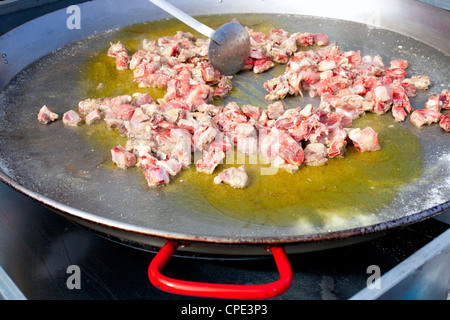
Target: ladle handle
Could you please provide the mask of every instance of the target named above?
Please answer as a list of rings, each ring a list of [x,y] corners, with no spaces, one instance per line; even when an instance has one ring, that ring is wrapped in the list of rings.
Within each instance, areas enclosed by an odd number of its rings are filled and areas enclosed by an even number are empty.
[[[211,38],[215,32],[215,30],[203,24],[169,3],[163,0],[148,0],[157,6],[173,16],[192,28],[207,37]]]
[[[179,280],[167,277],[161,274],[161,270],[180,245],[177,241],[168,240],[151,262],[148,269],[148,276],[151,283],[157,288],[163,291],[183,295],[210,298],[233,299],[263,299],[272,298],[281,295],[287,291],[292,284],[293,276],[292,270],[284,249],[281,247],[270,247],[280,275],[280,279],[272,283],[251,285],[227,284],[208,283]]]

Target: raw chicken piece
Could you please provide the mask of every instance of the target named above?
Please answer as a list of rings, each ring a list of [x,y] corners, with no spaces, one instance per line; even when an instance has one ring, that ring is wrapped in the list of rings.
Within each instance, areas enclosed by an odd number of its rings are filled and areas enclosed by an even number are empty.
[[[146,128],[151,118],[146,114],[142,108],[138,107],[139,108],[136,108],[130,120],[126,122],[128,126],[128,131],[133,132],[141,131],[146,130]]]
[[[320,143],[310,143],[305,147],[304,152],[304,163],[307,165],[317,166],[325,164],[328,161],[327,156],[327,149],[324,144]]]
[[[247,122],[247,118],[241,109],[236,102],[230,102],[224,107],[223,111],[224,115],[228,117],[231,120],[236,122],[241,123]]]
[[[270,69],[276,65],[270,60],[268,59],[257,59],[259,60],[254,60],[253,67],[253,72],[257,74],[263,73],[264,72]]]
[[[347,144],[348,131],[340,127],[335,127],[330,133],[328,137],[330,141],[328,145],[327,154],[329,158],[331,158],[344,155]]]
[[[275,127],[278,129],[285,130],[293,129],[297,127],[300,123],[301,121],[301,117],[299,111],[295,109],[288,109],[288,110],[284,112],[284,114],[277,119],[275,123]]]
[[[147,182],[149,187],[156,187],[162,185],[167,184],[170,182],[170,178],[168,173],[164,168],[154,166],[144,171]]]
[[[320,81],[318,86],[317,89],[317,94],[322,95],[326,93],[334,93],[340,90],[345,88],[351,84],[349,80],[340,76],[333,76],[333,77],[325,79]]]
[[[282,29],[276,29],[274,28],[269,31],[269,39],[273,41],[278,44],[280,44],[284,41],[288,39],[290,35],[289,34],[288,32]]]
[[[139,107],[146,104],[150,104],[154,103],[153,98],[147,93],[135,93],[132,95],[133,99],[133,100],[131,104],[134,106]]]
[[[222,162],[225,157],[225,153],[223,151],[211,153],[206,151],[205,150],[202,154],[202,159],[201,159],[196,163],[197,171],[209,174],[212,174],[217,166]]]
[[[310,123],[306,120],[302,120],[299,124],[292,129],[288,130],[289,134],[297,141],[300,143],[302,141],[307,141],[309,140],[313,130],[311,123]]]
[[[304,33],[298,33],[296,34],[297,38],[297,44],[300,45],[313,45],[314,43],[314,35],[310,33],[306,32]]]
[[[313,38],[314,44],[320,46],[324,46],[328,45],[329,41],[329,39],[327,35],[323,33],[316,33],[318,34],[314,34]]]
[[[230,151],[233,146],[233,145],[228,137],[229,136],[220,135],[215,138],[215,139],[208,147],[207,151],[212,154],[213,153],[223,152],[225,153],[229,151]]]
[[[401,85],[404,89],[404,91],[407,96],[407,97],[411,98],[416,96],[417,89],[413,84],[409,83],[403,81],[403,82],[400,83]]]
[[[223,112],[223,107],[215,106],[211,104],[205,104],[207,103],[200,105],[196,107],[197,111],[198,111],[212,117],[216,116]]]
[[[262,51],[262,49],[256,48],[252,48],[249,54],[249,57],[254,60],[252,61],[260,60],[264,59],[267,60],[267,58]],[[254,65],[254,62],[253,63]]]
[[[138,137],[137,138],[129,137],[126,143],[125,148],[127,150],[131,150],[135,153],[137,157],[141,157],[142,158],[145,154],[149,153],[153,150],[151,149],[156,149],[156,142],[149,137]]]
[[[119,41],[116,43],[110,43],[110,47],[108,50],[107,55],[111,57],[116,57],[117,54],[121,52],[127,52],[127,50],[123,44]]]
[[[286,50],[287,55],[292,55],[292,53],[296,52],[298,48],[297,46],[297,42],[295,38],[295,37],[290,36],[289,38],[283,41],[280,45],[280,47]]]
[[[277,44],[273,44],[271,52],[271,58],[273,61],[274,62],[278,63],[283,64],[287,63],[289,60],[290,52],[281,46]]]
[[[359,129],[360,128],[350,130],[348,134],[349,139],[352,141],[354,145],[359,151],[364,152],[376,151],[381,149],[378,139],[378,133],[370,127],[368,127],[363,130]]]
[[[256,137],[257,135],[256,129],[255,128],[252,124],[248,123],[241,123],[237,124],[233,132],[233,135],[237,136],[252,137]]]
[[[191,107],[193,107],[198,106],[211,100],[212,94],[213,96],[214,91],[211,87],[205,84],[197,84],[199,85],[194,85],[190,87],[190,90],[186,97],[185,102]]]
[[[446,89],[445,88],[439,96],[442,103],[442,109],[450,109],[450,90]]]
[[[396,122],[402,122],[406,119],[407,115],[406,111],[405,110],[402,106],[394,105],[392,108],[392,114]]]
[[[408,61],[403,59],[398,59],[396,60],[392,60],[390,63],[390,67],[391,69],[395,68],[399,68],[406,69],[408,68]]]
[[[85,120],[86,124],[90,125],[97,122],[101,120],[102,117],[101,114],[100,110],[97,109],[92,111],[85,117]]]
[[[84,121],[83,117],[79,115],[76,111],[72,110],[70,110],[63,114],[63,123],[68,126],[77,126],[83,123]]]
[[[107,98],[106,98],[101,101],[100,108],[101,111],[106,113],[115,107],[122,104],[127,104],[131,103],[132,99],[133,98],[129,95],[123,95],[119,96]]]
[[[119,41],[120,42],[114,43],[116,44],[111,43],[111,45],[109,49],[108,50],[108,56],[113,57],[116,59],[116,66],[117,70],[124,70],[128,69],[129,65],[129,61],[130,59],[128,55],[128,52],[124,45]]]
[[[114,119],[127,121],[131,120],[132,117],[137,107],[133,106],[129,104],[119,104],[121,105],[114,106],[111,110],[106,113],[105,117],[106,121],[108,119]]]
[[[264,88],[270,93],[265,96],[266,101],[267,100],[272,101],[276,100],[283,99],[291,92],[291,88],[288,81],[287,82],[286,76],[282,75],[282,76],[277,77],[270,80],[264,83]]]
[[[206,83],[215,81],[215,70],[210,62],[203,62],[205,63],[201,63],[201,72],[203,79]]]
[[[78,111],[82,114],[87,114],[95,110],[96,110],[100,109],[101,105],[103,99],[87,99],[80,101],[78,104]]]
[[[365,101],[363,97],[355,94],[348,95],[344,95],[338,99],[335,105],[335,112],[352,120],[359,118],[364,112],[364,105]]]
[[[340,138],[333,141],[332,142],[330,145],[330,146],[327,151],[327,156],[330,158],[341,156],[344,154],[346,146],[347,146],[347,141],[344,139]]]
[[[172,158],[170,159],[158,161],[156,162],[156,166],[157,166],[166,170],[170,175],[171,176],[175,176],[181,171],[182,167],[181,163],[176,160],[177,159]]]
[[[40,110],[38,114],[38,121],[42,123],[47,124],[51,122],[56,121],[59,117],[57,113],[52,112],[45,104]]]
[[[403,83],[411,84],[413,85],[418,89],[424,90],[428,89],[428,88],[431,83],[431,82],[428,76],[414,76],[406,80],[405,78],[402,82]]]
[[[132,152],[128,151],[123,147],[119,145],[111,149],[112,160],[117,166],[118,167],[122,169],[126,169],[135,165],[136,165],[137,160],[136,155]]]
[[[374,90],[374,97],[376,101],[386,102],[392,100],[393,98],[393,90],[386,86],[377,86]]]
[[[441,128],[445,130],[446,132],[450,132],[450,114],[448,113],[441,117],[440,124],[439,124]]]
[[[323,60],[319,62],[317,66],[318,66],[318,71],[322,72],[327,71],[331,71],[337,68],[337,65],[335,61],[333,60]]]
[[[116,69],[119,70],[127,70],[129,66],[129,58],[128,53],[124,52],[121,52],[116,55]]]
[[[337,133],[336,129],[341,129],[345,127],[347,127],[351,125],[353,121],[348,117],[344,115],[335,112],[325,113],[324,113],[319,110],[321,112],[320,115],[320,122],[324,123],[328,128],[330,134],[335,134]]]
[[[171,129],[171,138],[173,142],[173,148],[171,151],[171,157],[177,159],[181,164],[183,168],[188,168],[192,163],[192,149],[193,151],[192,142],[192,137],[189,131],[179,128]]]
[[[254,58],[253,60],[250,56],[246,61],[242,69],[240,70],[243,71],[248,70],[252,70],[254,65]]]
[[[398,80],[404,80],[406,76],[406,72],[405,69],[401,68],[386,68],[385,71],[386,75],[388,75],[391,79],[391,81]]]
[[[156,164],[159,160],[150,153],[150,151],[148,151],[141,155],[141,156],[138,163],[139,167],[144,171],[156,167]]]
[[[384,114],[390,110],[392,106],[393,100],[393,90],[389,86],[383,85],[379,85],[381,86],[377,86],[366,94],[366,99],[373,103],[373,107],[371,111],[375,113],[380,115]]]
[[[261,139],[260,144],[260,153],[265,159],[269,161],[273,161],[277,157],[279,157],[289,164],[299,166],[303,163],[304,157],[304,152],[300,143],[299,143],[290,135],[287,132],[274,128],[273,127],[269,134]]]
[[[214,141],[215,137],[219,135],[220,131],[216,128],[214,126],[210,125],[211,126],[202,126],[195,130],[193,137],[192,136],[193,143],[195,150],[199,150],[200,151],[205,150],[210,143]]]
[[[424,125],[428,125],[433,123],[437,123],[439,121],[441,114],[438,112],[427,110],[416,110],[410,115],[410,120],[415,126],[420,127]]]
[[[249,118],[251,118],[255,120],[257,120],[260,118],[261,114],[261,109],[258,107],[250,105],[245,105],[241,107],[242,112]]]
[[[392,114],[396,122],[403,122],[406,118],[408,113],[412,112],[414,110],[411,105],[408,95],[407,91],[404,86],[403,86],[396,81],[389,86],[393,92],[392,96],[393,100],[392,110]]]
[[[441,109],[442,109],[443,103],[440,98],[440,94],[439,96],[438,94],[430,96],[424,106],[426,110],[432,111],[438,113],[440,113]]]
[[[245,166],[243,165],[238,168],[234,167],[230,167],[230,168],[224,170],[220,173],[214,178],[214,183],[216,184],[220,184],[224,183],[229,185],[234,188],[244,188],[247,186],[248,182],[248,176],[245,170]]]
[[[275,120],[277,119],[283,115],[285,111],[284,104],[281,102],[276,102],[267,106],[267,114],[270,120],[271,119]]]
[[[237,150],[243,154],[247,155],[252,156],[251,161],[257,162],[256,157],[258,153],[258,140],[256,136],[257,135],[253,136],[240,136],[236,138],[236,146]]]

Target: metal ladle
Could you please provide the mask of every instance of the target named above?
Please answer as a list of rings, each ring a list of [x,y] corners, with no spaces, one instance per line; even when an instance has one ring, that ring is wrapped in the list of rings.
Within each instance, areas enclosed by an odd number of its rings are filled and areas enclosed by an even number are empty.
[[[250,51],[250,39],[247,30],[240,24],[236,22],[231,22],[223,25],[215,30],[201,23],[184,12],[163,0],[149,0],[149,1],[200,33],[211,39],[209,46],[208,55],[210,61],[214,68],[218,70],[221,74],[229,76],[235,74],[241,70],[249,57]]]

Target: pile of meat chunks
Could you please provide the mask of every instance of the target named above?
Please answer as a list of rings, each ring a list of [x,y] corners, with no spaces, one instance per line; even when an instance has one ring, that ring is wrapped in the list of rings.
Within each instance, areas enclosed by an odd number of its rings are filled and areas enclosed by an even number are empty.
[[[441,115],[441,110],[449,108],[449,91],[445,90],[439,95],[432,96],[423,110],[414,111],[409,101],[420,90],[427,89],[431,82],[426,75],[406,78],[407,60],[393,60],[388,68],[379,56],[361,56],[359,51],[343,51],[335,44],[330,44],[326,34],[289,33],[281,29],[271,29],[269,35],[247,27],[251,41],[250,57],[243,69],[261,73],[273,67],[276,63],[287,64],[285,73],[265,83],[267,106],[239,105],[233,101],[221,107],[211,104],[212,100],[226,97],[232,88],[232,77],[221,75],[208,61],[208,40],[196,39],[192,34],[179,31],[173,36],[162,37],[155,41],[144,40],[141,49],[131,55],[121,42],[112,43],[107,54],[115,59],[117,70],[132,70],[135,82],[140,88],[155,87],[167,89],[165,97],[155,102],[148,92],[79,101],[78,111],[71,110],[64,114],[63,121],[66,125],[75,126],[104,121],[109,129],[117,130],[128,139],[126,145],[111,148],[112,161],[120,168],[139,167],[144,172],[147,183],[152,187],[168,184],[182,170],[195,164],[197,172],[214,174],[218,165],[236,150],[250,156],[257,156],[260,162],[295,173],[301,165],[323,165],[332,157],[343,157],[347,146],[351,144],[361,152],[375,151],[380,149],[377,133],[371,128],[350,128],[352,122],[366,112],[381,114],[391,111],[396,121],[404,121],[409,112],[411,121],[418,126],[439,121],[444,130],[449,131],[449,114]],[[216,175],[213,183],[226,184],[236,188],[245,188],[249,183],[244,163],[224,170]],[[303,95],[320,96],[320,105],[314,108],[311,104],[293,109],[286,109],[282,101],[287,95]],[[59,117],[44,105],[39,114],[39,121],[47,124]],[[319,49],[304,48],[314,46]]]

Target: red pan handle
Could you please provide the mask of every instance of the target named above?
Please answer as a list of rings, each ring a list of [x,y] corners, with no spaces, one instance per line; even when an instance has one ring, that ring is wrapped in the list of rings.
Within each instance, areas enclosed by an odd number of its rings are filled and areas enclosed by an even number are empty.
[[[271,251],[276,263],[280,275],[280,279],[272,283],[267,284],[249,285],[221,284],[186,281],[170,278],[161,274],[162,269],[180,245],[178,241],[168,240],[150,263],[148,270],[148,276],[151,283],[157,288],[163,291],[176,294],[209,298],[236,299],[264,299],[276,297],[286,292],[292,284],[293,276],[292,270],[284,249],[281,247],[270,247]]]

